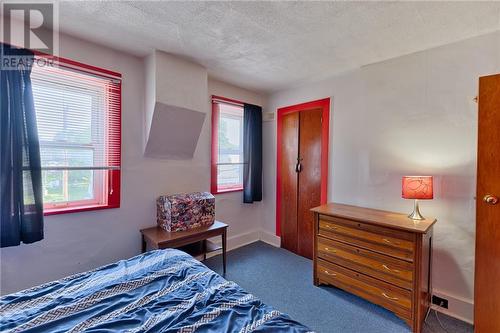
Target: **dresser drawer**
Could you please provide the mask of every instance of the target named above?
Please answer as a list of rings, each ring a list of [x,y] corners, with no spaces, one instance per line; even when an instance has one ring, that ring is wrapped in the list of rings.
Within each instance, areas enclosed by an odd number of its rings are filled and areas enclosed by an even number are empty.
[[[335,241],[319,236],[317,239],[317,256],[325,260],[365,274],[410,290],[413,283],[413,264],[409,262],[380,254],[371,251]]]
[[[318,258],[316,265],[317,275],[320,282],[330,284],[364,298],[374,303],[384,307],[405,319],[412,320],[412,308],[411,295],[410,291],[392,285],[384,282],[328,262]]]
[[[413,261],[414,253],[414,235],[408,232],[385,228],[355,221],[328,216],[320,215],[319,218],[318,235],[331,239],[347,243],[356,245],[363,248],[409,261]]]

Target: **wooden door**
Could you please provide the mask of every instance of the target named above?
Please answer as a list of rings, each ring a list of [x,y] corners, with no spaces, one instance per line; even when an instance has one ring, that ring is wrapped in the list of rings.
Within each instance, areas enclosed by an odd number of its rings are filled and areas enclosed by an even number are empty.
[[[497,201],[500,196],[500,74],[479,78],[479,107],[478,140],[477,196],[476,209],[476,235],[474,316],[475,332],[479,333],[500,332],[500,202]]]
[[[298,175],[296,168],[299,145],[299,113],[295,112],[283,116],[281,134],[282,138],[281,151],[281,163],[280,167],[281,171],[281,200],[279,209],[281,210],[280,217],[281,215],[281,246],[286,249],[293,252],[297,252],[297,211]]]
[[[307,110],[287,114],[282,118],[281,136],[282,140],[280,169],[281,179],[281,201],[279,206],[281,223],[281,246],[286,249],[305,257],[313,259],[313,215],[310,209],[320,204],[321,194],[321,151],[322,109]]]
[[[298,189],[298,203],[297,212],[298,238],[297,253],[302,256],[313,259],[314,223],[314,215],[309,209],[320,205],[321,201],[321,134],[322,126],[321,121],[322,113],[322,109],[315,109],[300,112],[299,139],[299,159],[301,167],[299,172]]]

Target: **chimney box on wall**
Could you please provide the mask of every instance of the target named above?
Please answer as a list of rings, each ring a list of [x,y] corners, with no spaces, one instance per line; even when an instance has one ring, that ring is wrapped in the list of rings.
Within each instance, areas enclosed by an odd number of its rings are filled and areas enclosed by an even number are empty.
[[[145,59],[146,85],[145,119],[146,123],[144,155],[148,157],[171,159],[188,159],[192,158],[201,132],[207,109],[208,87],[207,88],[208,75],[207,70],[200,65],[164,52],[156,50]]]

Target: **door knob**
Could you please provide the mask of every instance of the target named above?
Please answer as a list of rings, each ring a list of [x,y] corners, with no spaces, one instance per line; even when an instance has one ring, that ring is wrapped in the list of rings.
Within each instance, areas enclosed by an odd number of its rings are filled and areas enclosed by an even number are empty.
[[[299,173],[302,171],[302,164],[299,162],[297,162],[295,169],[296,172]]]
[[[491,205],[496,205],[499,201],[498,197],[494,196],[495,195],[491,195],[487,194],[489,195],[485,195],[483,199],[484,202]]]
[[[302,171],[302,166],[301,161],[304,159],[299,157],[297,159],[297,163],[295,169],[296,172],[299,173]]]

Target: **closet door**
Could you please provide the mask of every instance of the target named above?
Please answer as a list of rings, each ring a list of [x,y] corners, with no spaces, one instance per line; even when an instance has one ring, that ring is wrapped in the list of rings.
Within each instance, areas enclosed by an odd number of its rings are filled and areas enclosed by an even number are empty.
[[[295,112],[283,116],[281,133],[282,137],[281,154],[281,196],[280,208],[281,238],[281,246],[290,251],[297,253],[297,244],[298,240],[297,235],[297,204],[298,182],[298,174],[296,170],[299,142],[299,112]]]
[[[321,193],[321,137],[322,125],[321,121],[322,113],[322,109],[315,109],[300,112],[299,139],[299,155],[300,169],[298,181],[297,234],[297,253],[302,256],[312,259],[313,255],[313,248],[314,216],[310,209],[320,205]]]
[[[480,78],[479,83],[478,157],[477,172],[476,228],[476,242],[475,261],[474,324],[476,333],[500,332],[500,317],[499,313],[500,305],[500,74]]]

